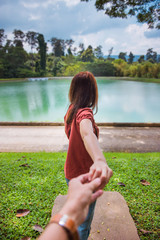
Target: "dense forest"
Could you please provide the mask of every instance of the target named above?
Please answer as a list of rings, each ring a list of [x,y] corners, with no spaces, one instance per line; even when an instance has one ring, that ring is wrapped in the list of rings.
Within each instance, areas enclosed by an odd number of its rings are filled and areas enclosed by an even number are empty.
[[[13,40],[8,39],[4,29],[0,29],[0,78],[16,78],[39,77],[45,76],[49,77],[58,76],[73,76],[78,72],[87,70],[92,72],[96,76],[118,76],[154,78],[160,78],[160,56],[151,47],[146,51],[146,55],[141,55],[136,63],[134,60],[135,56],[131,51],[128,55],[128,58],[126,52],[120,52],[117,59],[111,58],[112,54],[113,48],[108,50],[108,56],[103,56],[102,46],[98,46],[94,49],[90,44],[85,50],[84,44],[80,43],[78,48],[74,47],[74,41],[71,39],[65,40],[54,37],[47,41],[52,45],[52,52],[48,54],[48,47],[43,35],[39,33],[31,31],[24,33],[23,31],[15,29],[13,32]],[[24,47],[25,43],[30,46],[30,52],[27,52]]]

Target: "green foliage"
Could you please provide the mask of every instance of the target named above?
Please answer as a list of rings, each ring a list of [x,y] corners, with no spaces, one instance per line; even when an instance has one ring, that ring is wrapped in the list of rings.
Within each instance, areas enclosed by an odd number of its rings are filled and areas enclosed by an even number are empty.
[[[124,52],[120,52],[118,57],[120,58],[118,59],[121,59],[125,61],[126,61],[126,54],[128,53]]]
[[[31,47],[31,51],[32,50],[37,46],[38,42],[37,37],[38,37],[38,33],[33,31],[28,31],[25,36],[26,38],[25,42],[26,41]]]
[[[66,153],[49,153],[42,152],[38,153],[0,153],[0,193],[1,191],[0,206],[1,217],[0,226],[1,230],[0,235],[0,239],[17,240],[27,236],[34,240],[40,235],[31,228],[36,224],[45,227],[49,221],[54,200],[60,194],[65,195],[67,192],[67,187],[64,175],[64,164],[66,157]],[[105,154],[108,165],[112,168],[114,173],[109,183],[105,188],[105,191],[117,191],[121,193],[127,202],[132,216],[138,229],[141,240],[150,239],[158,240],[159,208],[158,200],[159,194],[159,174],[160,161],[159,163],[160,153],[147,153],[143,154],[137,153],[105,153]],[[19,209],[29,209],[30,213],[26,216],[21,218],[16,218],[16,211]],[[139,229],[144,229],[152,232],[151,234],[144,236]],[[143,186],[140,182],[143,178],[151,184],[148,186]],[[118,182],[123,182],[125,187],[117,185]]]
[[[129,65],[130,64],[132,64],[135,56],[134,56],[132,52],[130,52],[128,60]]]
[[[3,58],[1,58],[1,60],[4,76],[2,77],[20,77],[18,76],[18,72],[17,70],[21,68],[24,68],[24,64],[27,59],[27,54],[22,47],[15,47],[12,45],[10,46],[6,46],[5,51],[4,55],[3,53]]]
[[[38,50],[40,57],[40,69],[43,71],[47,70],[46,69],[46,57],[47,45],[44,39],[44,36],[41,34],[39,34],[37,38],[38,39],[38,43],[39,45]]]
[[[127,64],[125,60],[121,59],[117,59],[112,62],[116,69],[116,71],[115,75],[118,76],[124,76],[124,70],[127,66]]]
[[[54,57],[53,60],[52,74],[55,76],[59,76],[62,75],[63,69],[65,65],[65,62],[63,62],[62,58],[58,57]]]
[[[147,61],[140,63],[142,64],[138,63],[128,64],[123,60],[119,59],[115,60],[114,59],[113,63],[116,69],[116,76],[126,76],[135,77],[152,78],[159,78],[160,74],[160,63],[156,63],[146,62]]]
[[[63,73],[64,76],[73,76],[82,71],[86,71],[87,70],[86,68],[87,64],[82,62],[76,62],[78,63],[68,65],[65,69]]]
[[[126,18],[129,16],[136,16],[137,20],[142,23],[147,23],[150,29],[151,28],[155,27],[159,29],[160,29],[160,10],[159,1],[157,0],[140,0],[124,0],[126,1],[118,0],[96,0],[95,3],[97,10],[102,10],[106,12],[104,13],[112,18]],[[80,0],[88,2],[90,0]]]
[[[82,60],[80,61],[87,62],[93,62],[94,60],[94,55],[92,47],[88,47],[81,55],[80,59]]]
[[[64,56],[65,47],[65,43],[63,39],[52,38],[50,41],[53,48],[53,52],[55,57],[59,57]]]
[[[5,30],[4,29],[0,29],[0,50],[3,46],[3,44],[4,40],[8,37],[5,35]]]
[[[72,39],[66,40],[56,38],[52,38],[50,41],[53,48],[52,53],[48,54],[46,53],[47,49],[47,43],[46,43],[43,35],[29,30],[25,35],[21,30],[13,30],[14,38],[13,42],[7,38],[4,29],[0,29],[0,78],[16,78],[48,76],[48,77],[57,76],[72,76],[81,71],[91,71],[96,76],[108,76],[127,77],[160,78],[160,56],[151,48],[147,50],[146,57],[147,61],[145,61],[143,54],[138,60],[138,62],[133,62],[134,56],[131,51],[129,55],[128,64],[126,61],[126,52],[119,52],[119,59],[114,60],[111,57],[113,46],[109,51],[107,59],[103,59],[102,45],[97,46],[94,50],[90,44],[85,50],[83,42],[79,44],[79,50],[72,47],[74,42]],[[31,46],[31,52],[27,53],[23,47],[24,40]],[[37,53],[32,52],[36,47]]]
[[[141,55],[138,60],[139,63],[141,63],[145,61],[144,59],[144,55]]]
[[[94,53],[95,57],[99,59],[103,59],[103,57],[102,46],[100,45],[98,46],[96,46],[98,47],[94,49]]]
[[[153,62],[151,63],[156,63],[157,61],[157,52],[153,51],[153,49],[151,48],[147,50],[146,59],[148,61]]]
[[[109,61],[105,61],[101,60],[102,61],[97,61],[93,63],[88,63],[87,66],[87,70],[91,72],[96,76],[115,76],[115,69],[114,65],[110,62]]]

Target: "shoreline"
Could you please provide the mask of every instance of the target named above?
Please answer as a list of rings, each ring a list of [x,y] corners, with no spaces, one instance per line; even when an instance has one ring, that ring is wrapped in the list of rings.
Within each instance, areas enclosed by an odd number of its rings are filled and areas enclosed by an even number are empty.
[[[116,77],[110,76],[112,77],[104,76],[95,76],[96,78],[100,78],[101,80],[105,79],[103,80],[115,80],[119,81],[117,80],[132,81],[142,82],[155,83],[160,83],[160,79],[158,78],[144,78],[132,77],[134,78],[130,77]],[[23,82],[30,81],[27,79],[31,79],[29,78],[11,78],[9,79],[0,79],[0,83],[11,82]],[[59,77],[59,76],[57,77],[48,77],[48,80],[66,79],[70,79],[74,77],[72,76],[63,76]],[[46,78],[44,77],[36,77],[34,78],[33,76],[33,79]],[[42,80],[38,80],[36,81],[40,81]]]

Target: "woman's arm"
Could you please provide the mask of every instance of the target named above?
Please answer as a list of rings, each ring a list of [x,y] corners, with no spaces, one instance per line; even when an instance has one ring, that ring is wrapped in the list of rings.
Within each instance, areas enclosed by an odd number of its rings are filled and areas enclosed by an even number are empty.
[[[100,187],[103,188],[109,181],[109,180],[113,174],[112,170],[109,168],[106,162],[106,160],[101,150],[96,136],[93,131],[92,122],[88,119],[83,119],[80,123],[80,133],[86,149],[89,154],[94,162],[90,169],[89,174],[89,179],[90,181],[98,177],[100,177],[102,182]]]

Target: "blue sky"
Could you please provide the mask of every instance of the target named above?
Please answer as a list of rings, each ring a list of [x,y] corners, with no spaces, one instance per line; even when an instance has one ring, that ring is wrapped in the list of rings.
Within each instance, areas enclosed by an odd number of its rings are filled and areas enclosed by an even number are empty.
[[[65,39],[69,39],[71,38],[75,41],[74,45],[77,46],[81,43],[84,43],[86,49],[91,44],[94,48],[101,44],[104,55],[108,55],[108,50],[113,46],[113,55],[117,55],[120,52],[126,52],[129,54],[130,50],[134,54],[146,54],[148,48],[153,48],[153,50],[160,54],[160,30],[150,29],[149,30],[147,24],[139,24],[134,17],[126,19],[112,19],[105,15],[103,11],[97,11],[94,5],[95,0],[93,0],[87,3],[79,0],[0,0],[0,28],[4,28],[9,39],[13,38],[12,33],[14,29],[20,29],[25,32],[32,30],[44,34],[44,35],[46,41],[54,37]]]

